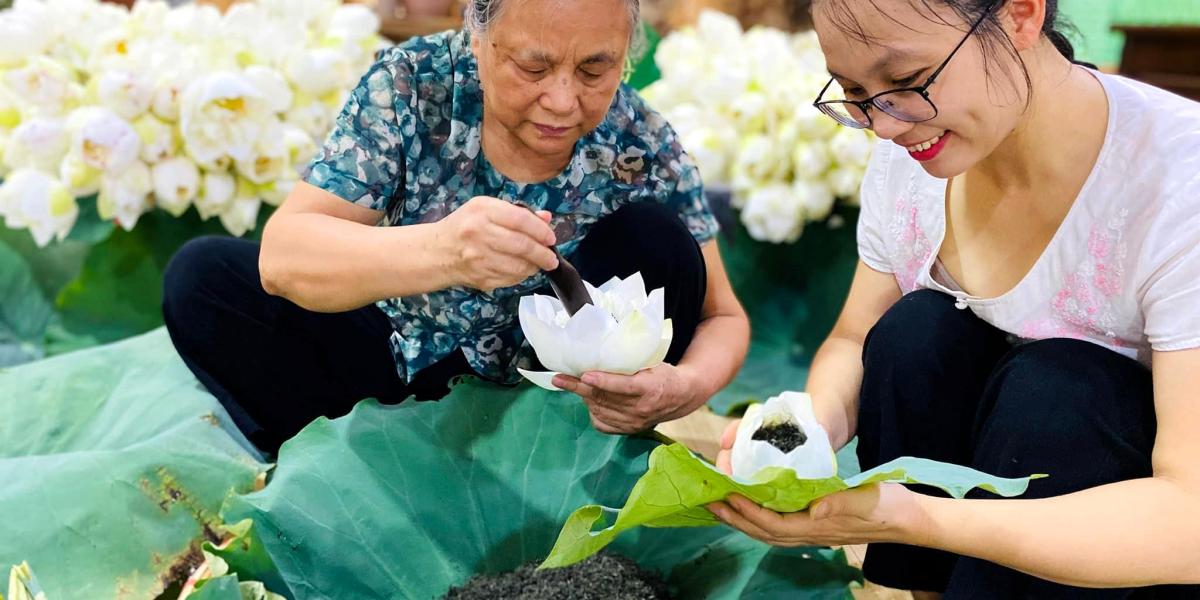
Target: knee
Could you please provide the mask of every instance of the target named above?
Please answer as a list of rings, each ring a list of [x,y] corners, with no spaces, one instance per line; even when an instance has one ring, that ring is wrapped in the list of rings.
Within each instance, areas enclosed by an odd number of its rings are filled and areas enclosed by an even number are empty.
[[[216,236],[206,236],[187,241],[172,258],[165,269],[163,283],[163,314],[169,328],[176,322],[188,319],[189,315],[205,304],[197,300],[206,295],[228,288],[230,283],[232,253],[238,240]]]
[[[970,312],[955,308],[953,297],[931,290],[920,290],[904,296],[885,312],[869,333],[864,344],[864,363],[867,368],[882,366],[902,372],[925,368],[936,363],[939,357],[957,350],[960,346],[979,341],[972,336],[977,331],[985,331],[985,325]]]
[[[1156,429],[1150,372],[1135,361],[1091,342],[1056,339],[1028,343],[1013,350],[1002,361],[987,384],[977,432],[977,456],[983,467],[1001,470],[994,474],[1010,476],[1052,471],[1051,479],[1038,485],[1048,494],[1057,494],[1151,474],[1150,460]]]
[[[1149,370],[1135,361],[1094,343],[1070,339],[1047,339],[1024,344],[1013,349],[996,367],[985,394],[993,398],[998,409],[1015,409],[1030,416],[1026,421],[1037,421],[1055,429],[1063,423],[1075,421],[1064,416],[1091,413],[1107,419],[1119,420],[1140,415],[1152,396],[1152,385]]]

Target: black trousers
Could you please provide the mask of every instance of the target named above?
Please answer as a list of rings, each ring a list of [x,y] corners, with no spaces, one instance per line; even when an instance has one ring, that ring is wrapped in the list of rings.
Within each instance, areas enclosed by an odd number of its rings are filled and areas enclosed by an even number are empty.
[[[388,342],[394,327],[375,305],[335,314],[310,312],[287,300],[265,293],[258,275],[259,244],[225,237],[205,237],[188,242],[173,258],[165,273],[163,312],[172,341],[187,365],[228,411],[236,424],[259,449],[270,453],[320,415],[333,418],[347,414],[357,402],[367,397],[394,404],[413,396],[419,400],[435,400],[446,396],[450,379],[473,371],[460,351],[417,373],[408,385],[399,377]],[[675,335],[667,360],[676,364],[690,343],[701,317],[707,281],[705,264],[697,243],[673,211],[658,204],[640,203],[623,208],[597,222],[579,246],[572,261],[585,279],[598,285],[614,276],[626,277],[640,270],[649,289],[665,288],[666,315],[673,319]]]
[[[860,400],[858,456],[864,471],[901,456],[914,456],[961,464],[998,476],[1017,477],[1043,472],[1051,477],[1033,481],[1025,498],[1053,497],[1119,481],[1151,476],[1156,424],[1150,371],[1140,363],[1097,345],[1079,340],[1053,339],[1012,346],[1004,333],[965,310],[956,310],[952,297],[925,289],[903,297],[882,317],[866,339],[863,360],[865,370]],[[928,549],[892,544],[870,544],[863,569],[868,581],[900,589],[945,592],[945,598],[1200,598],[1200,587],[1177,586],[1131,590],[1091,590],[1054,584],[989,562]],[[1097,548],[1097,552],[1123,552],[1121,547]],[[1113,519],[1122,519],[1121,507],[1113,507]],[[972,497],[995,497],[982,491]]]

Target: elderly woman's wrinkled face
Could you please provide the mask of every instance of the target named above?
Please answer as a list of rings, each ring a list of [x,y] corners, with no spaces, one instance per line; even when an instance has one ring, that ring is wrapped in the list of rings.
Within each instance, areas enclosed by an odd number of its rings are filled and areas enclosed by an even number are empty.
[[[922,85],[965,35],[970,25],[944,4],[933,2],[931,11],[915,0],[879,0],[861,4],[846,0],[824,0],[814,4],[814,24],[829,69],[850,100],[864,100],[887,90]],[[966,42],[928,91],[938,111],[936,118],[920,123],[904,123],[876,109],[871,112],[875,134],[905,148],[934,176],[948,178],[961,174],[994,151],[1017,125],[1026,95],[1016,61],[1001,49],[990,67],[994,74],[990,79],[979,35]],[[854,36],[845,27],[848,13],[859,30]]]
[[[580,138],[598,126],[605,117],[620,83],[631,34],[631,26],[626,0],[507,0],[501,15],[485,35],[473,38],[472,46],[479,63],[480,78],[484,93],[485,120],[494,120],[521,144],[538,153],[549,155],[569,153]]]

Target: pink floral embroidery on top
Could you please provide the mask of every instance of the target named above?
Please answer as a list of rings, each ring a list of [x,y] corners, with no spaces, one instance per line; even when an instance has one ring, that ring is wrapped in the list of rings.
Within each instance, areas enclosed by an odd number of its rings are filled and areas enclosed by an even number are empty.
[[[909,195],[897,199],[889,229],[896,243],[892,258],[895,269],[895,275],[902,292],[906,294],[915,290],[917,279],[932,253],[932,246],[920,224],[919,209]]]
[[[1123,236],[1129,210],[1123,209],[1107,223],[1096,224],[1089,235],[1087,259],[1074,270],[1063,277],[1062,287],[1051,299],[1054,317],[1039,319],[1022,326],[1019,335],[1027,339],[1045,339],[1051,337],[1064,337],[1080,339],[1097,338],[1112,346],[1121,347],[1125,345],[1114,330],[1119,328],[1117,312],[1113,305],[1123,290],[1126,271],[1127,245]]]

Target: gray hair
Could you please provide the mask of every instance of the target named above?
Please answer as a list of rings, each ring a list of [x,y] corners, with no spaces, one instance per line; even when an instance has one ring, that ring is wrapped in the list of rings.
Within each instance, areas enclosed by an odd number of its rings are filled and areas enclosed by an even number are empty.
[[[464,26],[472,35],[485,36],[501,15],[507,0],[469,0],[464,15]],[[640,10],[640,0],[625,0],[632,32],[628,50],[627,69],[631,69],[645,54],[647,43]]]

